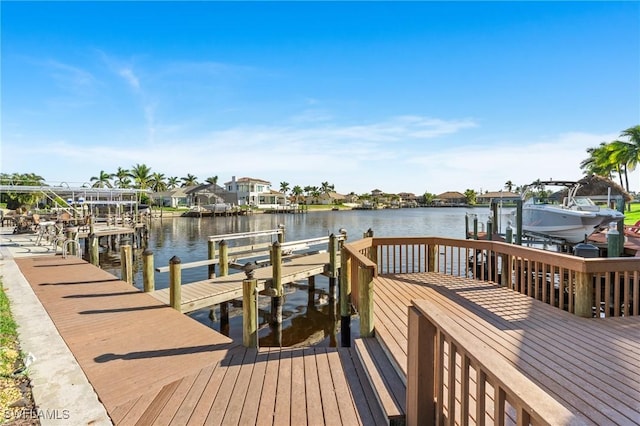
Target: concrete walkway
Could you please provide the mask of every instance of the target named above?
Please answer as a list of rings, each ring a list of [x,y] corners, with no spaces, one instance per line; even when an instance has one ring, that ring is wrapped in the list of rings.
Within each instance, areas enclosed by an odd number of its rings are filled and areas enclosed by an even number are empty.
[[[17,323],[21,348],[24,353],[33,355],[35,360],[29,369],[33,395],[38,411],[38,416],[42,425],[111,425],[112,423],[104,407],[99,401],[93,388],[53,323],[14,261],[16,257],[47,255],[53,254],[51,247],[35,245],[36,234],[12,235],[13,228],[4,227],[0,231],[0,273],[3,285],[11,303],[12,314]]]

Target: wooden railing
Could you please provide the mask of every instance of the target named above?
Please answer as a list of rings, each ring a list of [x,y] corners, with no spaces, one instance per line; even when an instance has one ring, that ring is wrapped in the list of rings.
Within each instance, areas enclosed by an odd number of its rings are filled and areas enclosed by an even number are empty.
[[[344,307],[349,301],[357,308],[360,318],[360,335],[366,337],[374,335],[373,290],[376,275],[430,272],[496,283],[580,316],[591,317],[638,315],[640,259],[629,258],[589,259],[498,242],[430,237],[384,238],[368,237],[342,246],[341,314],[348,312]],[[581,424],[580,420],[503,358],[450,318],[448,312],[426,300],[414,300],[409,308],[407,371],[407,425],[436,424],[484,424],[489,421],[498,424]]]
[[[640,314],[640,258],[585,258],[494,241],[465,240],[435,237],[369,237],[344,246],[345,263],[351,261],[350,269],[347,273],[352,282],[351,301],[357,308],[360,303],[360,290],[369,284],[357,278],[362,269],[370,269],[376,265],[370,279],[376,274],[418,273],[427,271],[497,283],[561,309],[583,317],[627,316]]]
[[[409,309],[408,340],[407,399],[407,425],[470,424],[469,420],[478,424],[485,424],[488,418],[493,424],[502,425],[508,423],[523,425],[569,425],[582,423],[572,413],[529,379],[503,358],[498,356],[471,333],[451,319],[448,313],[436,304],[426,300],[418,300]]]

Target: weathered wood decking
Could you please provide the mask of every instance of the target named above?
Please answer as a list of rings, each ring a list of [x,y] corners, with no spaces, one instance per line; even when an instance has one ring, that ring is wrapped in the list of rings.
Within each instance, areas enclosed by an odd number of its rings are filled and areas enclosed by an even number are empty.
[[[376,335],[393,358],[399,371],[406,377],[407,367],[407,308],[413,299],[427,299],[435,302],[449,312],[452,318],[507,360],[530,379],[587,423],[598,424],[639,424],[640,417],[640,317],[596,319],[581,318],[494,284],[463,278],[426,272],[421,273],[378,276],[374,281],[375,319]]]
[[[14,259],[80,365],[116,425],[187,424],[346,424],[385,424],[384,419],[353,351],[347,348],[262,349],[252,350],[236,345],[229,339],[165,305],[105,272],[77,258],[63,259],[57,255]]]
[[[181,285],[181,311],[185,313],[191,312],[227,301],[242,297],[242,282],[246,277],[246,273],[242,272],[206,280]],[[324,252],[295,258],[282,264],[282,283],[286,284],[326,272],[329,260],[329,254]],[[272,279],[272,269],[268,267],[255,269],[254,275],[258,282],[258,291],[264,290],[266,283]],[[155,291],[149,294],[166,305],[170,305],[170,294],[168,288]]]

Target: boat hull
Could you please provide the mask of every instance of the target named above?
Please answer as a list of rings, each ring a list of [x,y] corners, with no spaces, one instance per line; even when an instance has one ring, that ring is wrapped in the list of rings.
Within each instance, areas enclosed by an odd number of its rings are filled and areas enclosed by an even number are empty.
[[[610,216],[606,216],[600,215],[596,212],[589,212],[564,209],[546,205],[533,205],[531,206],[523,206],[523,231],[537,234],[563,240],[569,243],[578,243],[583,241],[602,226],[603,222],[610,221]]]

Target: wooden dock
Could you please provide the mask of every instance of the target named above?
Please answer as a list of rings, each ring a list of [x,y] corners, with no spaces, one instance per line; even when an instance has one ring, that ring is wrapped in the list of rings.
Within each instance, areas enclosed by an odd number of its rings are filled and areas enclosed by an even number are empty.
[[[15,258],[16,263],[50,316],[116,425],[162,425],[243,424],[375,425],[387,424],[354,352],[351,348],[247,349],[105,272],[77,258],[56,256]]]
[[[181,285],[181,312],[187,313],[242,297],[242,285],[246,275],[243,271],[225,276]],[[329,259],[329,253],[323,252],[295,258],[282,264],[282,283],[286,284],[309,277],[325,273],[328,267]],[[269,266],[255,269],[255,277],[258,281],[258,290],[262,292],[272,279],[272,270]],[[166,288],[149,293],[161,303],[170,305],[170,290]]]
[[[637,367],[640,363],[640,317],[598,319],[579,317],[498,285],[459,277],[445,276],[438,273],[425,272],[421,273],[378,276],[374,281],[375,319],[376,336],[392,359],[395,367],[405,382],[407,375],[407,357],[409,336],[407,312],[412,300],[428,300],[437,304],[456,322],[479,338],[482,342],[501,356],[552,397],[570,410],[583,424],[637,424],[640,418],[640,372]]]

